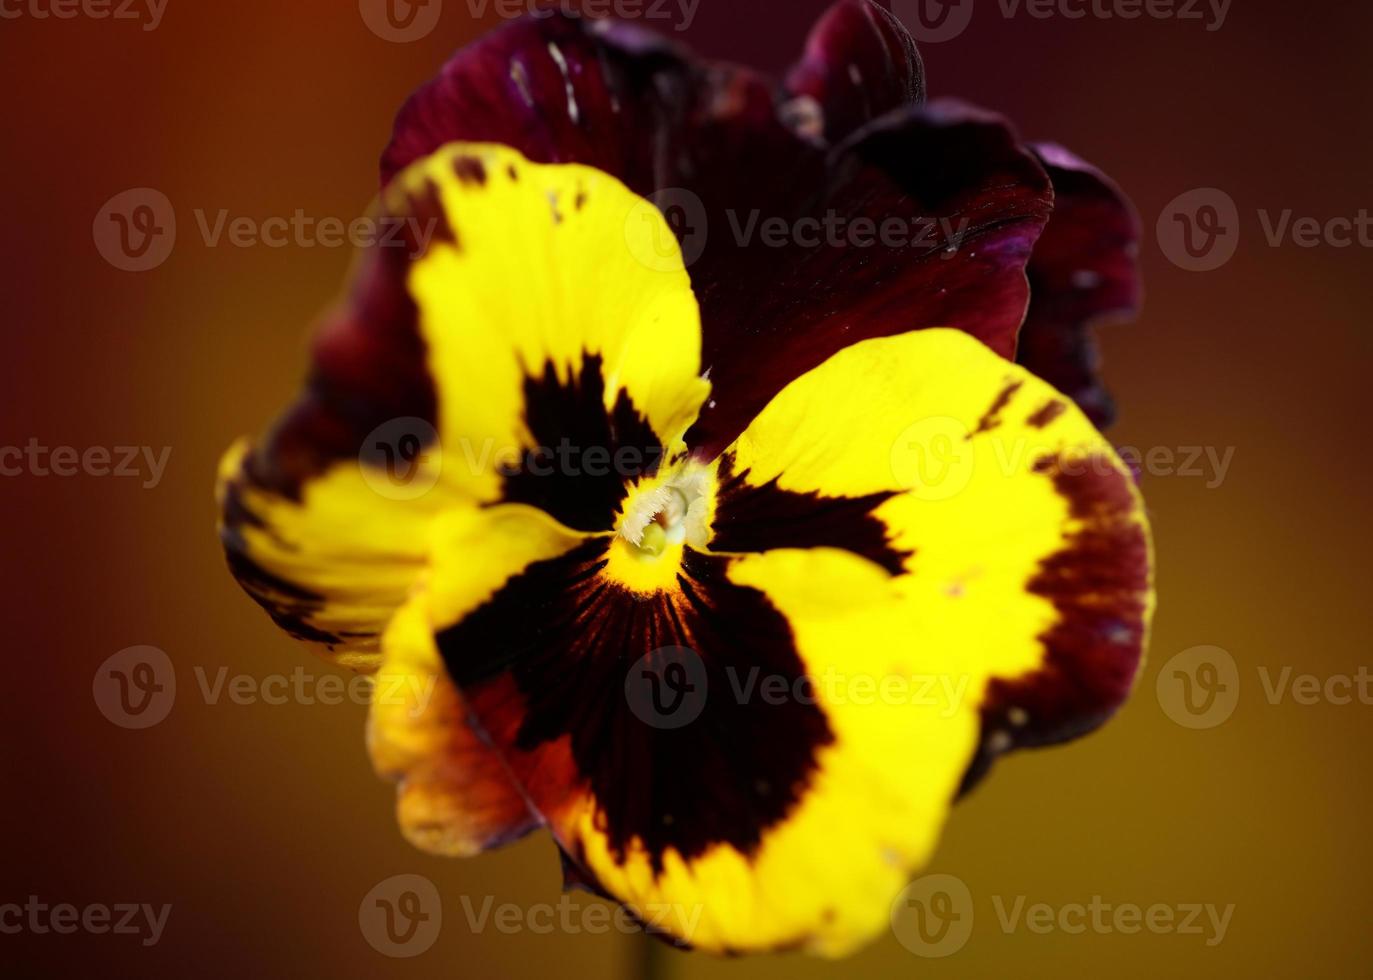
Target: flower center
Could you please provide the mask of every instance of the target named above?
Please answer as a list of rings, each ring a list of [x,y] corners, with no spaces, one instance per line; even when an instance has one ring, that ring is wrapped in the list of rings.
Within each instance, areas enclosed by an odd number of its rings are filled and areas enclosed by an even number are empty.
[[[616,531],[630,546],[634,556],[645,561],[654,560],[687,544],[703,548],[706,542],[705,491],[708,477],[706,469],[698,464],[689,464],[665,477],[645,482],[631,492]]]
[[[645,528],[637,547],[648,556],[659,557],[669,546],[684,543],[686,536],[685,519],[689,506],[685,496],[675,488],[667,488],[668,499],[663,509],[657,512]]]

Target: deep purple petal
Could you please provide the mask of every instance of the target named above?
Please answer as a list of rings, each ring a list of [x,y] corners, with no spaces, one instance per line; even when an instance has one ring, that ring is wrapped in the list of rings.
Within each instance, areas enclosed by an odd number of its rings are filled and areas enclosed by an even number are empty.
[[[703,362],[711,371],[715,397],[688,441],[707,456],[724,448],[781,387],[854,341],[932,326],[961,327],[1009,358],[1028,303],[1024,266],[1051,207],[1051,188],[1042,168],[1000,118],[953,102],[903,108],[875,120],[830,152],[796,135],[781,119],[772,85],[749,70],[698,61],[657,36],[621,24],[557,16],[514,22],[462,51],[403,108],[383,162],[383,177],[455,139],[504,142],[539,162],[580,162],[609,172],[665,210],[683,245],[703,317]],[[861,219],[899,229],[897,245],[864,232]],[[783,229],[780,241],[763,233],[769,223]],[[802,219],[825,226],[816,239]]]
[[[826,141],[838,143],[862,126],[891,111],[922,102],[925,96],[924,68],[913,37],[892,13],[870,0],[838,0],[817,23],[808,40],[802,59],[792,68],[785,81],[788,93],[813,100],[820,113],[818,121]]]
[[[1141,300],[1139,260],[1140,220],[1126,197],[1108,177],[1066,150],[1050,143],[1033,145],[1051,178],[1056,192],[1053,215],[1031,258],[1027,273],[1031,284],[1031,304],[1021,336],[1017,361],[1073,399],[1100,428],[1114,420],[1114,404],[1097,375],[1098,359],[1092,327],[1104,321],[1130,318],[1137,313]]]

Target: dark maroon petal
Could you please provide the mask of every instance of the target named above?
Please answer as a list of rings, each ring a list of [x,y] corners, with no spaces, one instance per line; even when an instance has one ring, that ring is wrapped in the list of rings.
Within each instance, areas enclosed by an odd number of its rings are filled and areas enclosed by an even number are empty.
[[[761,76],[741,69],[695,62],[686,51],[656,34],[618,21],[585,19],[554,13],[507,24],[454,55],[438,77],[414,93],[398,115],[392,140],[383,155],[381,173],[383,184],[401,169],[451,141],[485,141],[506,144],[540,163],[578,162],[612,173],[641,195],[723,176],[714,172],[744,146],[755,153],[773,147],[760,163],[785,169],[792,140],[776,118],[771,85]]]
[[[357,456],[367,435],[379,426],[397,418],[416,418],[435,425],[438,399],[427,367],[425,346],[419,332],[417,308],[405,285],[409,267],[425,246],[414,230],[434,221],[432,241],[453,241],[452,233],[438,200],[398,195],[383,204],[375,218],[380,226],[395,221],[402,234],[386,244],[376,243],[361,251],[349,297],[319,325],[313,340],[311,373],[304,392],[245,462],[246,473],[254,484],[297,501],[302,485],[336,461]]]
[[[453,140],[506,142],[539,162],[579,162],[605,170],[663,208],[683,244],[703,318],[703,364],[710,369],[715,395],[688,443],[708,456],[723,450],[780,388],[854,341],[937,325],[963,328],[1009,358],[1028,303],[1024,266],[1051,207],[1051,186],[1040,165],[999,118],[953,102],[905,107],[871,122],[830,152],[798,137],[781,120],[771,84],[751,71],[697,61],[657,36],[624,25],[555,15],[512,23],[461,52],[405,106],[383,162],[383,177]],[[875,230],[885,221],[901,233],[896,245],[862,229],[864,220]],[[841,230],[803,235],[803,219]],[[767,222],[784,228],[781,244],[762,233]]]
[[[1055,210],[1030,260],[1031,305],[1021,336],[1018,361],[1077,402],[1095,424],[1104,428],[1114,420],[1114,405],[1098,376],[1098,358],[1092,327],[1106,321],[1132,318],[1138,311],[1142,296],[1138,258],[1140,229],[1139,218],[1121,190],[1100,171],[1055,144],[1037,144],[1033,146],[1054,182]]]
[[[822,193],[785,218],[793,229],[803,217],[838,215],[851,234],[862,220],[899,223],[907,238],[902,245],[843,236],[809,247],[794,242],[785,247],[738,246],[733,239],[710,249],[692,269],[705,325],[704,363],[711,367],[714,396],[687,441],[711,454],[725,448],[783,386],[853,342],[930,327],[953,327],[966,331],[1006,358],[1013,357],[1029,294],[1024,268],[1053,204],[1048,176],[1001,118],[955,101],[940,100],[895,111],[862,129],[832,153]]]
[[[924,68],[913,37],[893,14],[871,0],[839,0],[816,25],[807,42],[803,58],[788,74],[785,85],[790,94],[811,100],[820,113],[816,121],[829,142],[838,143],[865,124],[893,110],[925,100]],[[809,126],[811,119],[799,104],[791,115],[803,129]]]

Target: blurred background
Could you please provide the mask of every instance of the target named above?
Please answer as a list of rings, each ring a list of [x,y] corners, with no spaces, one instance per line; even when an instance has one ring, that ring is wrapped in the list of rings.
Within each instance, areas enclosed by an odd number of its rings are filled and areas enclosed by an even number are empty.
[[[370,0],[169,0],[60,8],[59,0],[0,0],[0,259],[2,445],[150,450],[136,476],[0,477],[0,552],[8,629],[0,832],[0,903],[110,907],[145,903],[162,925],[134,934],[100,928],[99,913],[73,932],[0,932],[0,975],[439,977],[639,976],[645,939],[602,928],[588,897],[571,898],[571,929],[530,911],[559,903],[559,867],[545,836],[463,863],[430,858],[408,847],[394,827],[392,787],[374,778],[363,747],[364,705],[331,695],[331,671],[275,629],[229,578],[213,531],[215,463],[233,438],[258,432],[294,393],[305,366],[304,331],[339,288],[351,257],[347,248],[209,245],[195,218],[355,217],[367,207],[394,110],[454,49],[497,24],[506,5],[445,0],[427,34],[407,44],[381,35]],[[1058,140],[1110,172],[1134,198],[1145,227],[1146,310],[1138,323],[1102,331],[1107,373],[1123,410],[1116,441],[1157,455],[1142,478],[1157,537],[1160,603],[1150,660],[1130,706],[1099,735],[1068,747],[1012,757],[953,814],[931,872],[964,914],[944,944],[923,942],[899,909],[895,930],[848,962],[785,956],[724,961],[665,950],[659,969],[674,980],[740,977],[1357,976],[1369,962],[1373,716],[1370,639],[1367,411],[1373,266],[1369,237],[1345,245],[1344,227],[1371,206],[1368,47],[1373,8],[1357,0],[1300,5],[1272,0],[1152,5],[1140,18],[1103,17],[1081,2],[1040,17],[1006,0],[961,0],[971,18],[954,38],[923,46],[931,94],[955,94],[1008,114],[1027,137]],[[782,68],[823,2],[702,0],[685,38],[706,53]],[[92,231],[108,203],[132,187],[164,193],[179,222],[175,250],[146,272],[106,261]],[[107,659],[132,646],[156,646],[175,664],[176,700],[160,722],[138,730],[112,723],[96,677]],[[1233,258],[1206,272],[1173,263],[1154,233],[1181,194],[1217,189],[1236,205]],[[442,896],[442,921],[415,956],[390,958],[358,909],[396,875],[418,875]],[[1317,230],[1269,239],[1285,213]],[[677,4],[660,28],[684,27]]]

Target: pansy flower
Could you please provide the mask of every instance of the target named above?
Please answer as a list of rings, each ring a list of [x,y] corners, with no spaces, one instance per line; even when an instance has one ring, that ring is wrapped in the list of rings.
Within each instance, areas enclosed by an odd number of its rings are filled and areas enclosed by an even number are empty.
[[[473,855],[546,827],[562,854],[568,881],[613,898],[671,940],[720,953],[792,948],[840,956],[884,930],[893,898],[930,856],[950,806],[1008,749],[1065,741],[1100,725],[1126,698],[1140,663],[1152,603],[1148,527],[1132,476],[1094,425],[1108,410],[1090,358],[1090,323],[1134,306],[1134,217],[1110,183],[1063,149],[1024,147],[999,117],[953,102],[927,103],[916,48],[895,19],[866,0],[842,0],[816,27],[803,59],[781,86],[744,68],[700,62],[654,35],[619,24],[550,14],[510,24],[462,51],[405,106],[384,157],[379,217],[400,236],[362,251],[347,294],[318,329],[307,389],[261,443],[231,450],[221,472],[222,536],[234,575],[280,626],[336,662],[377,677],[367,741],[378,771],[399,782],[398,817],[408,839],[436,854]]]

